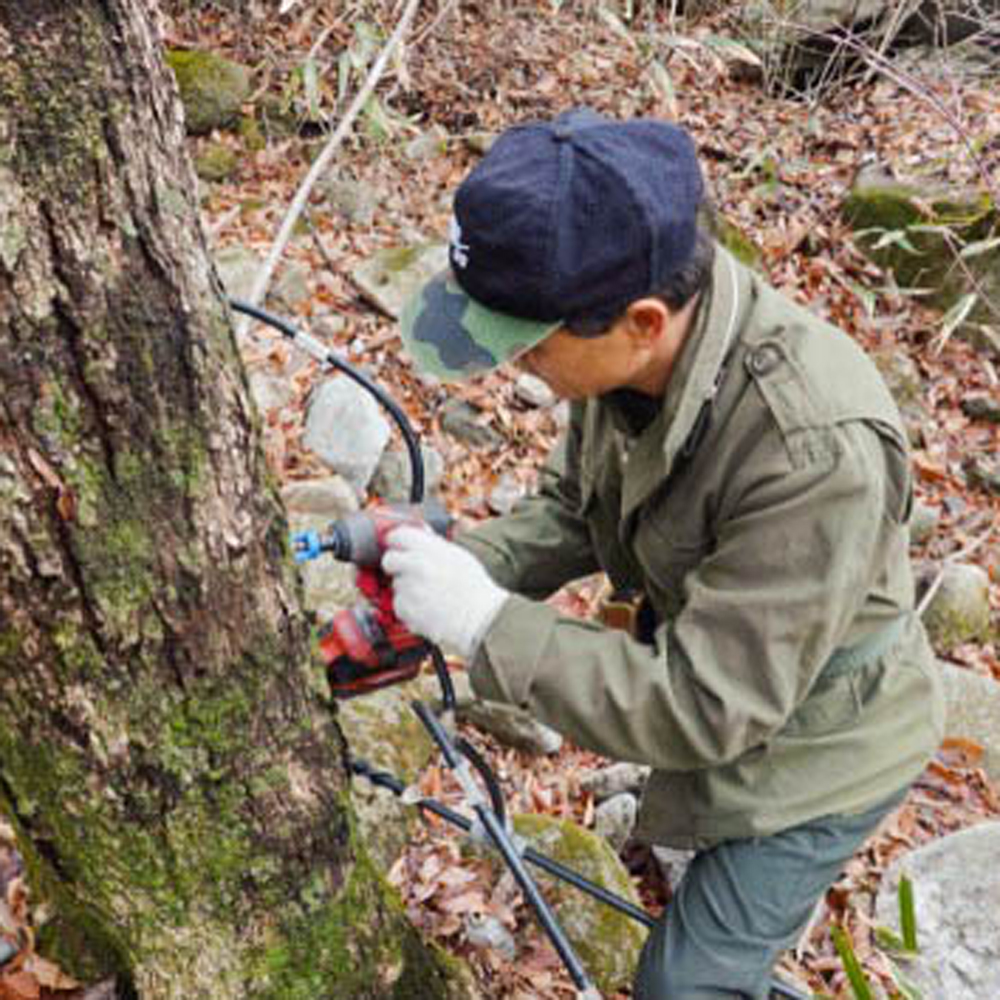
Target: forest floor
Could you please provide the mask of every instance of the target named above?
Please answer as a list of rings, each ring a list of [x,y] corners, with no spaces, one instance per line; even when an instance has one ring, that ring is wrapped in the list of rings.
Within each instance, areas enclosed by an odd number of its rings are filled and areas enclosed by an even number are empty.
[[[966,454],[1000,451],[998,427],[968,419],[960,406],[964,397],[1000,393],[994,362],[956,337],[942,336],[943,317],[901,292],[857,250],[838,209],[861,167],[876,165],[893,175],[961,186],[1000,183],[1000,105],[994,79],[956,74],[947,60],[909,61],[900,78],[877,74],[812,101],[771,96],[725,16],[690,23],[670,20],[668,4],[626,23],[622,7],[551,2],[465,3],[443,0],[418,14],[405,47],[378,88],[378,99],[335,158],[336,173],[370,187],[378,204],[371,224],[352,224],[319,204],[310,212],[310,231],[295,239],[283,258],[307,265],[313,284],[299,321],[333,310],[347,322],[328,342],[377,377],[404,406],[425,439],[441,452],[448,472],[440,489],[453,511],[471,520],[489,515],[487,497],[501,480],[529,487],[558,430],[553,414],[519,404],[510,374],[501,371],[463,387],[434,388],[417,378],[401,351],[395,325],[362,299],[349,277],[353,266],[379,249],[445,238],[453,190],[477,160],[474,137],[582,104],[616,117],[647,115],[678,120],[695,136],[718,210],[755,244],[771,283],[849,332],[868,349],[904,353],[917,365],[930,415],[915,450],[920,500],[941,510],[940,526],[916,557],[936,565],[967,549],[992,575],[994,612],[1000,616],[1000,498],[969,488],[961,468]],[[296,139],[274,140],[254,155],[241,154],[237,177],[205,191],[205,219],[216,245],[237,244],[266,252],[326,130],[336,125],[374,56],[373,37],[387,38],[403,5],[360,3],[336,14],[305,0],[253,27],[216,11],[172,21],[173,42],[220,51],[245,64],[269,67],[259,83],[320,128],[311,150]],[[463,858],[452,831],[428,825],[392,872],[415,923],[450,950],[468,959],[490,998],[558,998],[574,996],[572,985],[526,907],[488,865]],[[1000,801],[978,766],[976,746],[946,746],[883,831],[869,842],[831,892],[810,933],[783,964],[818,992],[851,995],[829,934],[832,923],[844,926],[871,981],[891,989],[891,963],[875,941],[871,902],[882,871],[902,852],[1000,813]],[[593,802],[579,790],[579,776],[604,762],[569,745],[543,764],[470,731],[465,735],[490,756],[514,811],[535,811],[592,823]],[[471,450],[442,434],[437,416],[443,399],[456,394],[470,402],[504,442],[494,450]],[[326,471],[300,446],[301,414],[293,405],[269,428],[269,452],[283,479],[306,477]],[[472,909],[500,917],[518,937],[516,963],[467,942],[465,915]],[[1000,681],[1000,649],[993,643],[937,651],[941,656]],[[640,851],[628,857],[646,904],[658,911],[669,895]],[[439,767],[423,776],[423,789],[459,807],[460,797]],[[588,591],[563,596],[585,607]],[[431,156],[419,140],[436,135]],[[303,377],[302,400],[314,383]]]
[[[583,104],[617,117],[647,115],[678,120],[694,135],[718,210],[754,242],[771,283],[844,329],[868,349],[907,355],[919,371],[929,417],[914,451],[919,498],[942,512],[938,528],[915,556],[937,566],[963,552],[991,574],[994,622],[1000,621],[1000,497],[970,487],[962,470],[966,455],[1000,453],[1000,427],[968,418],[962,399],[1000,394],[996,363],[944,329],[942,317],[899,289],[858,251],[839,208],[860,168],[874,164],[895,175],[960,185],[1000,184],[1000,104],[995,78],[957,75],[946,59],[909,62],[903,75],[880,73],[824,92],[820,101],[773,96],[723,14],[691,23],[670,18],[670,4],[643,4],[629,22],[621,5],[562,4],[555,0],[440,0],[419,11],[400,56],[392,60],[372,103],[336,157],[334,170],[376,192],[374,221],[353,224],[317,202],[282,258],[309,268],[309,294],[294,320],[309,330],[312,319],[336,313],[344,322],[322,334],[328,345],[364,367],[402,404],[423,437],[443,455],[448,472],[440,490],[454,512],[472,521],[488,515],[487,497],[502,480],[529,488],[558,430],[553,412],[525,407],[514,395],[512,377],[503,371],[460,387],[432,387],[419,380],[403,355],[395,325],[366,302],[349,278],[352,267],[379,249],[446,237],[451,193],[477,159],[474,137]],[[348,105],[404,5],[374,0],[332,4],[309,0],[244,4],[237,15],[223,2],[181,5],[164,23],[170,45],[213,50],[255,68],[255,101],[268,95],[299,121],[299,135],[272,135],[255,151],[231,133],[189,140],[193,156],[209,142],[228,144],[239,154],[234,177],[202,188],[204,221],[214,247],[240,245],[266,254],[309,164]],[[573,986],[521,900],[493,882],[492,868],[462,857],[450,832],[428,824],[392,872],[414,921],[448,950],[469,960],[487,997],[551,1000],[574,996]],[[904,852],[989,817],[1000,818],[1000,799],[981,769],[979,747],[955,743],[945,747],[886,826],[857,854],[799,947],[782,964],[820,994],[852,996],[831,938],[831,925],[844,926],[870,981],[892,991],[891,962],[875,941],[871,901],[885,867]],[[569,745],[543,764],[468,731],[496,768],[513,811],[535,811],[592,823],[593,802],[580,791],[579,776],[604,761]],[[303,406],[319,373],[307,364],[295,378],[296,401],[269,419],[265,432],[269,459],[284,482],[329,473],[301,444]],[[467,399],[505,442],[493,450],[469,450],[442,434],[437,410],[448,395]],[[463,917],[472,907],[500,917],[517,936],[520,950],[516,963],[467,942]],[[939,656],[1000,682],[1000,649],[997,642],[938,650]],[[640,852],[628,859],[645,902],[654,912],[668,903],[668,892]],[[459,796],[434,766],[422,778],[424,790],[456,804]],[[288,346],[270,341],[247,360],[283,369]],[[1,984],[15,1000],[46,995],[53,984],[37,976],[34,984]],[[584,611],[589,592],[563,595]],[[438,135],[432,154],[418,140]]]

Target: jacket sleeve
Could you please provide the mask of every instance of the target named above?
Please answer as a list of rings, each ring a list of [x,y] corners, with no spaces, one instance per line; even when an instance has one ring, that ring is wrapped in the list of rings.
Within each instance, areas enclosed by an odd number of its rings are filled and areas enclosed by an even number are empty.
[[[575,411],[569,427],[540,473],[539,492],[520,501],[509,515],[488,521],[461,534],[456,540],[478,557],[498,584],[515,593],[542,600],[568,582],[599,570],[588,526],[580,511],[579,486],[579,448],[580,434],[579,413]]]
[[[637,761],[665,770],[691,770],[731,761],[776,733],[801,701],[848,629],[878,573],[879,551],[886,528],[889,449],[877,433],[859,422],[836,427],[837,448],[826,449],[802,468],[789,465],[775,434],[757,443],[755,458],[744,462],[729,491],[730,506],[713,550],[684,580],[686,603],[674,622],[659,628],[652,646],[586,621],[559,616],[552,608],[512,596],[486,633],[470,674],[479,696],[521,706],[585,747],[617,759]]]

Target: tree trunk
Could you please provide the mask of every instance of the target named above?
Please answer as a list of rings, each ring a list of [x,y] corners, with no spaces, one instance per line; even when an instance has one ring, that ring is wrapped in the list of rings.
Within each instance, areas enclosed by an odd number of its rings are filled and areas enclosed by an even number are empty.
[[[85,982],[112,974],[142,998],[444,997],[450,992],[438,958],[424,948],[352,837],[343,739],[319,697],[278,495],[262,460],[258,426],[198,219],[195,178],[183,152],[179,104],[144,0],[0,0],[0,686],[0,805],[16,827],[34,890],[57,914],[42,932],[42,948]]]

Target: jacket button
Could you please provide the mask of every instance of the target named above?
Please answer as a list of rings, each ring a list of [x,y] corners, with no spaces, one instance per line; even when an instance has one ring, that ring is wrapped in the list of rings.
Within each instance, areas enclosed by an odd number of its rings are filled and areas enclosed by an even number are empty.
[[[747,365],[752,374],[759,376],[765,376],[772,372],[782,361],[782,354],[776,346],[766,344],[754,349],[747,358]]]

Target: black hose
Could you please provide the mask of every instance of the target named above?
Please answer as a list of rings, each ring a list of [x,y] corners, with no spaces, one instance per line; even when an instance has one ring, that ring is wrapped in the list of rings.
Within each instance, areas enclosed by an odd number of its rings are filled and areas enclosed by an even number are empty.
[[[392,398],[370,378],[354,366],[314,339],[306,335],[281,318],[265,310],[246,302],[231,298],[227,301],[233,309],[269,325],[293,341],[305,346],[309,353],[346,375],[375,397],[389,413],[402,434],[409,457],[412,473],[410,492],[410,502],[419,503],[423,500],[425,487],[424,466],[417,436],[406,414]]]
[[[390,414],[403,436],[411,466],[410,502],[421,503],[424,495],[424,467],[418,439],[406,414],[391,397],[365,374],[279,317],[243,301],[228,299],[231,308],[271,326],[321,360],[349,377],[375,397]],[[479,815],[532,904],[577,986],[582,987],[590,982],[558,925],[552,922],[546,906],[522,868],[518,854],[503,850],[509,846],[504,837],[505,805],[498,784],[488,765],[467,741],[461,740],[456,748],[470,761],[486,783],[493,811],[482,810]],[[529,847],[524,852],[524,858],[554,876],[564,880],[648,927],[655,926],[655,918],[618,896]],[[388,772],[375,770],[367,761],[357,759],[352,762],[352,771],[401,796],[404,785]],[[442,688],[444,708],[453,709],[455,705],[454,689],[440,649],[431,646],[432,661]],[[432,799],[421,799],[416,804],[421,809],[435,814],[469,832],[472,826],[470,821]],[[808,1000],[808,996],[772,977],[770,988],[773,994],[793,1000]],[[439,724],[421,703],[415,702],[414,709],[432,735]],[[445,743],[438,743],[451,767],[459,764],[453,750]]]

